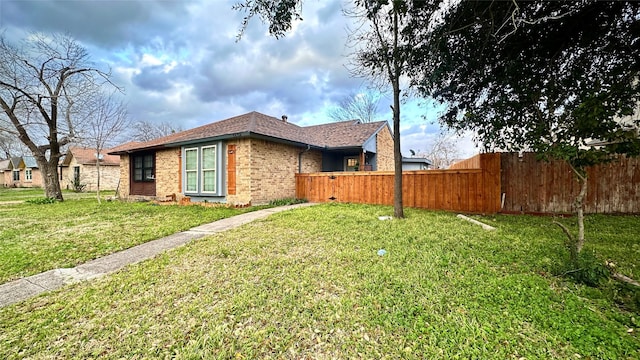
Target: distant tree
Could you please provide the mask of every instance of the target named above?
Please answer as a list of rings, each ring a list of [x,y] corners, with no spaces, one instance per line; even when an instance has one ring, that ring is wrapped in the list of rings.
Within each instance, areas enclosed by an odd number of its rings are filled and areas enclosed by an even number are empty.
[[[84,107],[87,101],[87,90],[107,84],[111,84],[109,74],[91,66],[87,51],[71,37],[57,34],[49,35],[35,33],[30,35],[17,46],[10,44],[4,35],[0,35],[0,104],[2,123],[9,123],[20,141],[27,147],[35,158],[42,173],[46,197],[63,200],[57,169],[62,154],[61,149],[75,139],[79,119],[76,116],[76,112]]]
[[[4,158],[6,159],[17,156],[21,156],[25,155],[29,153],[28,149],[20,142],[14,132],[8,131],[3,131],[1,124],[0,126],[0,158]]]
[[[433,138],[428,144],[424,153],[420,155],[432,162],[433,169],[445,169],[452,164],[452,162],[460,157],[460,150],[456,143],[456,134],[451,131],[441,131],[438,135]]]
[[[515,1],[462,1],[450,7],[427,28],[417,29],[413,34],[421,46],[415,49],[412,61],[417,89],[425,96],[432,96],[449,106],[441,120],[454,129],[475,131],[488,149],[533,150],[545,157],[565,160],[571,166],[581,187],[575,201],[578,218],[578,235],[575,239],[565,227],[561,225],[570,239],[573,260],[582,251],[585,240],[583,204],[587,191],[587,176],[586,167],[611,160],[615,154],[639,155],[638,116],[634,114],[640,100],[640,2],[598,1],[563,2],[547,1]]]
[[[150,121],[146,120],[141,120],[133,123],[132,128],[131,139],[135,141],[146,142],[157,138],[166,136],[178,132],[183,131],[183,128],[181,126],[173,124],[166,122],[154,123]]]
[[[118,100],[114,94],[106,95],[102,93],[96,93],[95,100],[88,108],[89,112],[84,127],[79,136],[83,145],[95,150],[97,182],[96,183],[96,195],[98,203],[101,203],[100,194],[101,171],[100,164],[105,154],[104,150],[113,146],[125,136],[131,125],[126,106],[122,100]]]
[[[336,121],[359,120],[364,123],[377,121],[379,116],[378,109],[380,98],[370,92],[364,92],[362,93],[353,93],[342,98],[339,102],[337,106],[329,110],[328,114],[330,118]]]

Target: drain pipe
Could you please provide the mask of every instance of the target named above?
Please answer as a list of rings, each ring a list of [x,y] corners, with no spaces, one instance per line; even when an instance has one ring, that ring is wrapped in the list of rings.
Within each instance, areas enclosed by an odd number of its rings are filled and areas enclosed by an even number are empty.
[[[304,150],[300,152],[299,151],[298,158],[298,162],[299,166],[298,173],[301,173],[302,167],[302,162],[301,164],[302,156],[302,155],[310,150],[310,145],[307,145],[307,148]]]

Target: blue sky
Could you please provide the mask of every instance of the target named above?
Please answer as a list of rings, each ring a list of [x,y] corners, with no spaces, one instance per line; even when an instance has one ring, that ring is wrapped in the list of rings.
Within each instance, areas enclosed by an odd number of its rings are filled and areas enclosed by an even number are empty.
[[[276,117],[286,114],[291,122],[302,126],[330,122],[327,111],[348,94],[366,91],[367,79],[351,77],[346,67],[350,50],[346,45],[348,20],[341,12],[342,1],[305,1],[303,8],[303,18],[285,38],[276,39],[268,35],[266,26],[257,19],[251,22],[242,39],[235,41],[244,15],[231,9],[238,0],[183,1],[179,0],[110,0],[86,1],[0,0],[0,27],[9,39],[20,39],[30,31],[68,33],[86,47],[97,67],[112,69],[114,82],[123,87],[132,119],[174,123],[186,129],[255,110]],[[438,131],[437,110],[430,106],[419,106],[424,100],[414,99],[402,108],[401,146],[404,156],[409,155],[409,149],[424,151]],[[385,93],[380,102],[380,120],[391,120],[390,95]],[[468,136],[459,139],[459,148],[463,157],[471,156],[476,150]]]

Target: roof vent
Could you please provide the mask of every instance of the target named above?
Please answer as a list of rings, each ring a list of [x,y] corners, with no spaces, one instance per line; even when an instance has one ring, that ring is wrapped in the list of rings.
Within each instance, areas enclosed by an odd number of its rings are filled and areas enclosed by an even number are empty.
[[[282,115],[282,117],[281,117],[283,122],[287,122],[288,118],[288,116],[286,115]]]

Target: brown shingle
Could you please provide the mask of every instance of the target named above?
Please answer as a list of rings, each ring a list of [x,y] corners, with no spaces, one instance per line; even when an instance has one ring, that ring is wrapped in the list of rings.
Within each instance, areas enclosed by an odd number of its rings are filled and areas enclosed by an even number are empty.
[[[151,149],[181,144],[201,140],[212,139],[235,135],[241,136],[252,135],[260,135],[297,143],[306,144],[316,147],[356,147],[360,146],[384,126],[386,121],[362,124],[357,121],[348,121],[303,127],[266,115],[256,112],[251,112],[246,114],[230,118],[142,143],[133,142],[115,147],[110,153],[117,154],[135,150]]]
[[[95,165],[96,163],[95,149],[79,147],[70,147],[67,152],[67,156],[64,161],[66,166],[71,159],[68,155],[70,153],[76,160],[79,164],[86,165]],[[112,152],[112,149],[107,149],[103,151],[103,158],[100,165],[111,165],[115,166],[119,165],[120,160],[118,155],[108,155],[108,153]]]
[[[385,121],[366,123],[361,123],[356,120],[347,121],[310,126],[304,128],[308,135],[312,137],[314,144],[319,146],[334,147],[356,147],[360,146],[380,130],[386,123]]]

